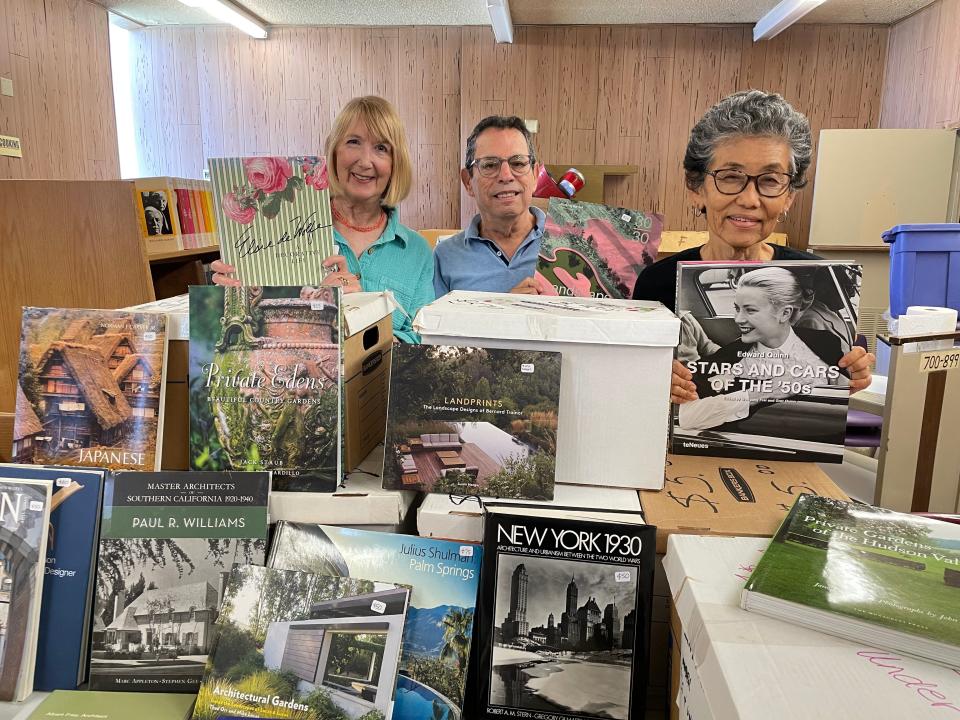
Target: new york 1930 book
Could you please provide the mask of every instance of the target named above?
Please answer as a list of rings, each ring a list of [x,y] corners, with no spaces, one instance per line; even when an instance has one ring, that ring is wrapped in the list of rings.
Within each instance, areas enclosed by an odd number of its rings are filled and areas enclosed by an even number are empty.
[[[398,345],[393,352],[383,478],[383,488],[546,500],[553,499],[560,398],[561,354],[557,352],[426,345]]]
[[[483,548],[465,543],[331,526],[281,522],[274,536],[268,566],[277,568],[351,577],[374,577],[411,588],[393,711],[393,720],[454,720],[463,713],[463,701]]]
[[[197,470],[272,470],[274,491],[334,492],[339,481],[341,461],[341,376],[339,291],[330,288],[197,286],[190,288],[190,466]]]
[[[950,667],[960,667],[960,528],[953,523],[810,495],[800,495],[752,573],[741,595],[742,608],[868,645],[918,657]]]
[[[484,567],[468,694],[465,705],[474,708],[476,718],[578,718],[628,720],[644,716],[646,696],[656,529],[646,525],[629,525],[565,519],[526,517],[521,506],[513,509],[498,508],[488,513],[484,533]]]
[[[226,580],[234,564],[254,563],[262,565],[265,559],[270,479],[268,472],[171,472],[114,474],[106,483],[96,579],[96,601],[89,676],[91,689],[148,692],[196,692],[215,637],[214,625],[220,609]]]
[[[854,346],[862,275],[859,264],[813,260],[769,263],[726,263],[682,262],[678,264],[676,311],[681,320],[681,335],[677,353],[679,360],[691,371],[699,399],[674,407],[672,453],[785,461],[838,462],[842,460],[849,394],[849,374],[838,366],[839,361]]]
[[[4,631],[2,639],[2,662],[0,666],[0,701],[22,701],[32,692],[33,684],[48,531],[52,481],[32,480],[5,477],[0,467],[0,553],[4,562],[0,566],[0,626]]]
[[[230,576],[218,624],[219,640],[206,669],[192,716],[193,720],[217,720],[238,717],[313,720],[321,718],[363,718],[370,720],[390,717],[409,589],[377,581],[249,566],[236,567]]]
[[[13,455],[14,462],[61,465],[82,465],[114,469],[159,470],[162,433],[167,340],[165,315],[122,311],[27,307],[23,311]]]
[[[324,274],[321,262],[334,253],[333,227],[329,196],[326,158],[314,156],[266,157],[211,158],[208,162],[213,189],[217,231],[220,238],[220,248],[224,261],[236,267],[237,277],[246,285],[292,285],[319,284]]]

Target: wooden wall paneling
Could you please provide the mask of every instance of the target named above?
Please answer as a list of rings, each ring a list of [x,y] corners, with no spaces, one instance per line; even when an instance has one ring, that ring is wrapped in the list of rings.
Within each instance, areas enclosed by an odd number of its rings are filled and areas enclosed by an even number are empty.
[[[266,103],[267,116],[268,138],[267,152],[271,154],[284,155],[302,152],[297,146],[292,144],[289,136],[286,97],[286,86],[284,54],[294,50],[287,42],[279,42],[265,45],[266,63],[265,88],[266,92],[261,101]]]
[[[153,33],[147,30],[140,30],[129,35],[129,45],[133,63],[130,69],[131,95],[135,128],[134,138],[138,151],[139,170],[141,175],[146,176],[152,174],[152,168],[161,166],[160,158],[155,157],[160,151],[159,125],[156,121],[155,105],[157,101],[154,91],[152,45]]]
[[[575,88],[573,108],[574,116],[574,129],[579,130],[592,130],[596,128],[599,79],[599,39],[600,31],[598,27],[576,27],[573,48],[566,51],[572,53],[574,60],[574,68],[573,75]],[[591,159],[577,161],[593,163],[592,154]],[[576,143],[578,153],[581,144]]]
[[[241,136],[246,155],[262,155],[270,153],[272,137],[270,125],[271,108],[267,99],[270,92],[269,85],[276,79],[268,77],[267,54],[272,45],[245,35],[240,35],[239,40],[241,105],[237,108],[241,115]]]
[[[673,57],[654,57],[648,59],[644,69],[644,85],[647,95],[637,147],[632,147],[625,158],[627,162],[638,165],[637,188],[632,207],[642,211],[664,213],[665,209],[668,163],[674,160],[665,155],[663,151],[668,145],[670,134],[670,118],[668,114],[658,111],[660,107],[670,107],[672,100]]]
[[[790,60],[790,29],[769,40],[763,41],[767,46],[766,50],[762,89],[768,92],[784,93],[787,81],[788,67]]]
[[[155,107],[159,129],[160,140],[163,146],[161,156],[166,158],[161,166],[151,169],[151,175],[164,175],[163,167],[172,167],[175,171],[169,174],[177,176],[187,175],[180,161],[181,134],[179,104],[180,98],[177,92],[177,59],[176,36],[180,34],[175,27],[161,27],[151,31],[153,35],[153,63],[154,85],[156,100]]]
[[[353,88],[354,74],[351,51],[352,30],[348,28],[330,28],[327,47],[327,68],[317,68],[316,71],[327,73],[329,68],[337,68],[336,72],[330,73],[328,95],[330,101],[328,127],[332,127],[332,123],[336,115],[345,103],[354,96]]]
[[[863,68],[862,81],[856,127],[866,129],[879,127],[882,91],[884,80],[885,57],[887,50],[887,40],[888,34],[885,29],[874,27],[869,29],[869,35]]]
[[[553,100],[552,112],[555,118],[556,128],[555,139],[556,157],[564,162],[573,163],[572,157],[575,150],[573,143],[573,131],[576,126],[575,104],[580,85],[576,72],[577,65],[573,50],[576,45],[576,27],[563,27],[552,33],[552,37],[557,43],[557,72],[562,81],[558,82],[556,96]]]
[[[480,27],[466,27],[462,29],[461,42],[460,111],[460,137],[458,159],[458,166],[462,166],[468,137],[479,119],[479,107],[483,100],[481,87],[482,67],[482,45],[487,29]],[[459,190],[460,202],[459,225],[466,228],[476,211],[475,203],[461,186]],[[524,26],[516,29],[525,31]]]
[[[444,119],[442,50],[443,28],[417,28],[419,96],[418,129],[420,188],[419,215],[416,227],[438,227],[443,216],[436,203],[440,196],[437,190],[439,184],[449,182],[443,175],[442,151],[444,134],[441,126]]]
[[[506,91],[506,74],[509,45],[494,42],[491,33],[487,32],[480,42],[481,70],[481,97],[483,101],[503,101],[507,100]]]
[[[722,28],[721,34],[720,57],[718,84],[718,98],[722,98],[737,91],[744,89],[741,82],[741,76],[743,56],[741,39],[742,33],[742,28],[734,26]]]
[[[747,26],[741,29],[741,70],[740,75],[741,89],[763,89],[766,58],[768,43],[764,42],[757,43],[753,42],[751,28]]]
[[[515,31],[515,43],[510,45],[502,45],[505,49],[504,95],[504,112],[526,118],[538,118],[536,114],[528,114],[536,111],[527,95],[526,79],[527,47],[527,27],[517,27]],[[485,38],[486,42],[493,42],[488,28]],[[483,115],[478,115],[471,124],[470,129],[481,119]]]
[[[427,180],[420,170],[420,158],[419,154],[420,140],[419,124],[420,102],[420,55],[418,47],[417,29],[412,27],[399,28],[398,40],[399,56],[399,66],[397,107],[400,118],[406,130],[412,165],[415,170],[416,181],[412,185],[410,193],[402,204],[401,215],[403,223],[410,227],[421,228],[426,226],[420,224],[421,194],[422,186]]]
[[[174,73],[172,78],[175,82],[178,109],[179,113],[178,122],[182,125],[200,125],[199,76],[197,70],[197,29],[192,31],[182,32],[175,32],[173,36],[174,48]]]
[[[622,83],[624,62],[624,49],[626,45],[626,29],[621,26],[605,26],[600,28],[599,43],[598,94],[596,147],[596,162],[603,164],[619,163],[619,145],[622,105]]]
[[[441,52],[441,62],[443,73],[443,85],[442,90],[444,95],[460,95],[461,60],[462,36],[462,29],[458,27],[444,27]],[[459,110],[457,122],[459,125]]]
[[[279,28],[274,31],[275,36],[282,48],[282,72],[284,77],[285,101],[296,100],[306,101],[311,98],[310,75],[310,37],[314,34],[311,28]]]
[[[75,17],[65,0],[44,0],[46,35],[46,41],[42,51],[44,58],[33,58],[43,63],[49,62],[60,71],[47,78],[48,82],[45,91],[46,96],[54,98],[54,110],[46,119],[43,146],[33,148],[34,152],[43,153],[44,160],[50,160],[49,148],[54,144],[61,145],[59,155],[60,177],[71,178],[80,177],[84,163],[82,147],[77,143],[62,143],[63,139],[70,136],[71,125],[80,117],[80,106],[76,91],[72,92],[65,87],[67,82],[72,82],[72,72],[69,77],[62,69],[73,68],[76,51]],[[52,167],[48,162],[44,162],[44,167]]]
[[[12,42],[13,8],[12,0],[0,0],[0,17],[7,19],[0,27],[0,76],[9,78],[12,71],[12,63],[10,57],[12,50]],[[3,121],[3,111],[2,104],[0,104],[0,122]],[[0,96],[0,103],[2,103],[2,99],[6,96]]]
[[[119,149],[117,139],[117,120],[114,99],[112,65],[110,46],[109,23],[105,21],[101,8],[91,4],[87,4],[88,23],[91,27],[92,48],[96,65],[93,75],[93,85],[96,93],[86,105],[86,112],[95,115],[98,119],[88,151],[88,160],[96,171],[86,176],[104,180],[119,178]]]
[[[562,158],[557,157],[557,122],[554,111],[557,103],[556,91],[558,78],[556,56],[556,45],[551,36],[552,28],[540,26],[529,26],[527,30],[527,55],[525,85],[525,119],[538,119],[539,125],[536,139],[541,162],[563,162]]]
[[[198,27],[195,31],[198,89],[199,119],[203,160],[204,166],[208,158],[224,156],[223,147],[223,124],[222,120],[223,100],[221,93],[220,63],[218,56],[218,35],[222,30],[212,27]]]
[[[619,82],[620,102],[620,112],[619,135],[623,137],[639,137],[642,120],[642,111],[645,105],[645,91],[643,85],[648,30],[643,27],[627,27],[623,49],[622,74]]]
[[[241,82],[245,80],[241,63],[241,35],[231,28],[218,29],[218,57],[220,84],[222,137],[221,151],[225,157],[232,156],[242,156],[246,154],[246,146],[244,142],[244,125],[243,116],[245,112]]]
[[[307,147],[312,147],[316,153],[323,153],[327,136],[332,129],[333,113],[330,87],[337,73],[327,72],[329,46],[332,42],[332,30],[328,28],[313,28],[308,34],[302,62],[307,74],[308,83],[307,98],[309,102],[309,115],[310,127],[309,134],[314,142]]]
[[[960,0],[943,0],[941,4],[939,30],[937,42],[937,80],[935,85],[933,98],[936,109],[933,121],[935,125],[943,127],[960,125]]]
[[[395,104],[399,92],[397,60],[399,52],[399,37],[397,28],[377,28],[373,35],[374,46],[376,50],[374,70],[374,74],[370,83],[370,93],[384,97]]]
[[[869,28],[861,26],[850,26],[842,28],[837,62],[834,68],[833,83],[833,93],[830,117],[857,117],[860,109],[860,93],[863,83],[863,72],[851,72],[856,68],[863,68],[869,39]]]
[[[671,229],[701,229],[686,196],[686,188],[683,180],[682,163],[694,114],[694,58],[696,50],[695,29],[687,26],[677,28],[676,41],[676,53],[673,65],[671,104],[669,110],[671,125],[665,161],[674,172],[668,172],[664,205],[664,227]]]

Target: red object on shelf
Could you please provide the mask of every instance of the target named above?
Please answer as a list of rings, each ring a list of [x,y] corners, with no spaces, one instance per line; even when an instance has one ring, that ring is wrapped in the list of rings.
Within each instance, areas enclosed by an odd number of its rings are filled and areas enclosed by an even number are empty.
[[[569,196],[561,190],[557,183],[550,175],[545,166],[541,165],[537,178],[537,184],[533,196],[539,198],[544,198],[557,197],[566,199]]]
[[[583,175],[575,168],[570,168],[564,174],[558,184],[559,188],[565,193],[568,198],[573,198],[579,190],[583,188],[585,181]]]

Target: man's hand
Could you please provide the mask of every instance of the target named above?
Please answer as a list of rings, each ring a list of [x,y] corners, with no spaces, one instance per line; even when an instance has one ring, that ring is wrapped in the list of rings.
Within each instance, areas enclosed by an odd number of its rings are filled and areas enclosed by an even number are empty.
[[[211,262],[211,268],[214,272],[212,278],[214,285],[240,287],[241,283],[234,275],[236,268],[219,259]]]
[[[869,353],[861,347],[856,346],[847,353],[839,360],[838,365],[848,371],[850,378],[849,390],[851,394],[867,388],[872,380],[871,366],[875,363],[875,357],[873,353]]]
[[[341,255],[334,255],[328,257],[322,262],[322,266],[329,271],[322,281],[322,285],[330,287],[340,287],[344,293],[363,291],[358,277],[347,270],[347,261],[345,257]]]
[[[522,281],[509,291],[512,293],[523,294],[539,295],[540,291],[534,278],[530,277]]]
[[[674,358],[673,363],[671,381],[671,402],[677,404],[681,404],[698,399],[698,396],[695,383],[692,381],[693,373],[678,360]]]

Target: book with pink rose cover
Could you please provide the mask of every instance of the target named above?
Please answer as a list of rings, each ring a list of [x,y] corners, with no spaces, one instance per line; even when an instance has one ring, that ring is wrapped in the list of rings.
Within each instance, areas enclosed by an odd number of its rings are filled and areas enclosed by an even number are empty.
[[[323,277],[322,261],[334,253],[333,227],[330,207],[326,159],[320,156],[297,156],[291,157],[260,156],[240,158],[210,158],[208,162],[213,189],[217,231],[223,260],[237,268],[237,276],[244,285],[317,285]]]

